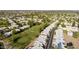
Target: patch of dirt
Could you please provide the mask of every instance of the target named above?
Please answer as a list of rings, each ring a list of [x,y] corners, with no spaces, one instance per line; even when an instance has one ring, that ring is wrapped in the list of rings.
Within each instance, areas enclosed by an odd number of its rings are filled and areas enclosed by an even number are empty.
[[[65,44],[69,42],[72,42],[75,49],[79,49],[79,38],[74,38],[70,36],[68,36],[65,32],[64,35]]]

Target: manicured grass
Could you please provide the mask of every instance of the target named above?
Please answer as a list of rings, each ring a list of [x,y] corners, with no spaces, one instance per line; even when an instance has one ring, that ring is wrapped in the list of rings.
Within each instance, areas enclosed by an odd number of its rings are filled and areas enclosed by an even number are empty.
[[[43,23],[39,25],[36,25],[22,32],[11,37],[10,40],[12,40],[12,44],[13,48],[25,48],[25,46],[26,46],[30,43],[37,37],[38,37],[38,36],[43,29],[48,25],[47,23]]]

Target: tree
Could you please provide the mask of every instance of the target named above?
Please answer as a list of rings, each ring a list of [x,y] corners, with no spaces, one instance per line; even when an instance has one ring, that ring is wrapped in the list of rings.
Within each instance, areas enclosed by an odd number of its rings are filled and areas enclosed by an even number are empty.
[[[31,28],[34,24],[35,24],[33,20],[29,20],[28,22],[28,26],[29,24]]]
[[[13,27],[12,36],[12,40],[14,40],[15,33],[16,33],[15,29]]]
[[[64,23],[63,22],[62,27],[66,27]]]
[[[72,24],[72,27],[76,26],[75,25],[75,20]]]
[[[78,27],[79,29],[79,25],[78,23]]]
[[[4,49],[4,45],[1,41],[0,44],[0,49]]]
[[[3,40],[4,36],[3,38],[3,34],[0,33],[0,40]]]
[[[4,39],[4,32],[2,31],[0,31],[0,38],[1,40]]]

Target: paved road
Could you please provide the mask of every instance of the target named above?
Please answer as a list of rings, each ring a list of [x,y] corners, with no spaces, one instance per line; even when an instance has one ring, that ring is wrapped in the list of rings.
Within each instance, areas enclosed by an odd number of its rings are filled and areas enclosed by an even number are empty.
[[[50,34],[48,40],[46,47],[46,49],[51,49],[52,48],[52,44],[54,33],[58,26],[57,24],[59,24],[59,22],[56,22],[54,25],[54,26],[50,32]]]
[[[52,48],[52,45],[53,37],[55,29],[54,27],[50,32],[50,34],[47,44],[46,49],[48,49]]]

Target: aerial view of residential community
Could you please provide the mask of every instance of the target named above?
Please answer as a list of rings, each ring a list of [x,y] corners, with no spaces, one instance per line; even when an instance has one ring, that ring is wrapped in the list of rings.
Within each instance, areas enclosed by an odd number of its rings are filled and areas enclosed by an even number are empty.
[[[64,11],[59,10],[61,11],[51,10],[0,10],[0,49],[79,49],[79,11],[76,11],[72,10],[68,11],[62,10]]]

